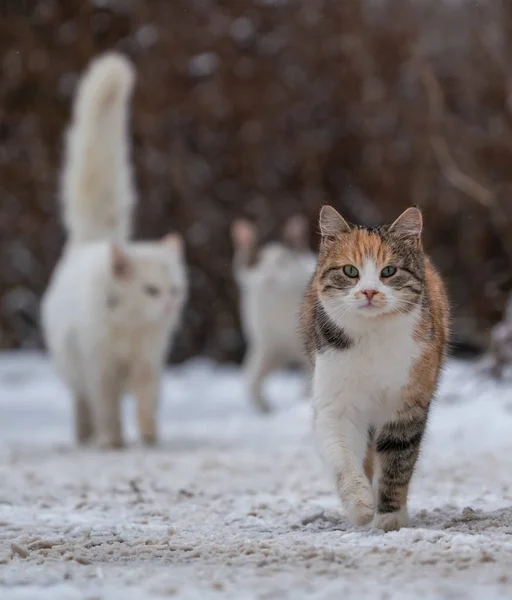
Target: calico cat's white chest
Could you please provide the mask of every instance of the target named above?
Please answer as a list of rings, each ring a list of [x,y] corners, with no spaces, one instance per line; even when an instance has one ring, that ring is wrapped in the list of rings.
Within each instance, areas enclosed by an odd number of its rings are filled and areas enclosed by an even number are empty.
[[[328,406],[337,412],[342,412],[346,409],[366,412],[371,423],[378,424],[389,420],[398,409],[401,402],[401,390],[408,383],[410,370],[421,351],[420,347],[413,337],[413,327],[407,322],[393,328],[377,328],[359,337],[353,336],[351,348],[343,350],[328,348],[316,356],[314,383],[314,396],[317,407]]]

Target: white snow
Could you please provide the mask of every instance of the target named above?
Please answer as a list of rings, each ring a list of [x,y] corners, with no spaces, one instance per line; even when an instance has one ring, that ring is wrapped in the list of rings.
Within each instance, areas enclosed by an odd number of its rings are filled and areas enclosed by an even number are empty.
[[[0,357],[0,599],[5,600],[143,600],[147,598],[214,599],[404,599],[504,599],[512,596],[512,388],[485,380],[472,364],[451,362],[432,416],[409,503],[413,527],[389,534],[349,525],[338,503],[333,486],[313,446],[310,430],[310,406],[301,396],[302,382],[293,374],[277,375],[269,383],[269,392],[278,410],[268,418],[255,415],[246,401],[240,371],[199,360],[167,372],[163,394],[161,447],[147,450],[134,441],[126,451],[108,452],[75,448],[72,438],[71,405],[44,357],[28,353]],[[131,402],[125,404],[131,439],[136,440]]]

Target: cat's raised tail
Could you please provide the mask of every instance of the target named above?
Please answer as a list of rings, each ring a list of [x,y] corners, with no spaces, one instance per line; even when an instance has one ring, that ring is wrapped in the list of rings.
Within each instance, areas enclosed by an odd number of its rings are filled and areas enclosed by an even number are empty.
[[[80,81],[73,108],[72,122],[67,134],[66,152],[61,184],[61,196],[64,222],[71,245],[103,240],[125,240],[130,236],[133,207],[136,199],[130,163],[130,147],[128,129],[129,106],[135,78],[134,68],[128,60],[118,53],[109,52],[94,60]]]

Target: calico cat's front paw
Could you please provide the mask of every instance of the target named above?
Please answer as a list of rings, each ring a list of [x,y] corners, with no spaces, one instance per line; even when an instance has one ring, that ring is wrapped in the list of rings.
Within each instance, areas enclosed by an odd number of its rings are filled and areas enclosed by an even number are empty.
[[[366,488],[362,488],[357,495],[346,502],[346,508],[349,519],[354,525],[361,526],[369,524],[374,517],[374,503],[372,491],[370,487]]]
[[[371,527],[382,530],[386,532],[393,531],[397,531],[403,527],[407,527],[409,523],[407,509],[404,507],[398,511],[390,513],[376,514]]]

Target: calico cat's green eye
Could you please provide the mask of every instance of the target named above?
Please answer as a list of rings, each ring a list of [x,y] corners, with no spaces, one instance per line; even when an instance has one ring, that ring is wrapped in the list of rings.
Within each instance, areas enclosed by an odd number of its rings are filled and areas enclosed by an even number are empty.
[[[343,271],[346,276],[352,278],[356,278],[359,274],[359,272],[357,268],[353,265],[346,265],[343,267]]]
[[[393,266],[389,265],[385,267],[384,267],[381,272],[381,277],[386,278],[388,278],[392,276],[397,272],[397,268]]]

